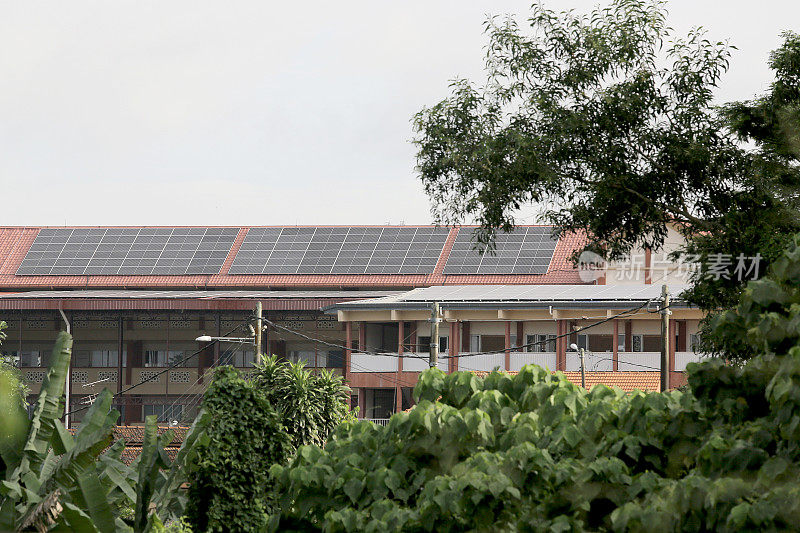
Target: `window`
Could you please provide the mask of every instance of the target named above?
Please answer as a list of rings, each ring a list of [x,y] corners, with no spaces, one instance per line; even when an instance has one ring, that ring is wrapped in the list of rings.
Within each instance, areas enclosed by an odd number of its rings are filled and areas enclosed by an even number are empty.
[[[618,334],[617,339],[617,346],[618,352],[624,352],[625,350],[625,335],[623,334]]]
[[[632,335],[632,351],[635,352],[642,352],[642,335]]]
[[[253,349],[237,348],[239,349],[230,349],[220,353],[219,360],[219,365],[232,365],[238,367],[252,367],[255,360],[255,354]]]
[[[662,341],[660,335],[644,335],[642,343],[644,352],[661,352],[661,347]]]
[[[144,350],[143,357],[144,367],[163,367],[167,366],[167,362],[168,352],[165,350],[153,349]]]
[[[38,345],[27,345],[23,342],[22,349],[19,353],[19,363],[20,367],[44,367],[49,366],[50,357],[52,348],[48,349]]]
[[[173,405],[160,405],[162,404],[150,405],[146,404],[143,406],[144,410],[144,417],[156,415],[158,422],[167,423],[175,421],[181,421],[183,418],[183,410],[184,406],[179,404]]]
[[[169,343],[168,360],[170,366],[193,367],[197,367],[202,356],[198,351],[198,347],[197,343],[175,341]],[[208,355],[213,349],[209,347],[202,348],[209,351],[203,352]]]
[[[371,395],[367,394],[367,411],[366,418],[375,418],[380,419],[389,418],[394,413],[395,403],[395,389],[370,389]],[[371,396],[372,402],[369,402]]]
[[[255,354],[253,349],[243,349],[235,351],[235,366],[240,367],[253,367],[255,359]]]
[[[118,350],[99,349],[91,351],[91,367],[118,367]]]
[[[418,339],[418,347],[419,345],[418,353],[430,353],[431,336],[419,336]],[[439,352],[443,353],[447,352],[448,348],[448,337],[440,336],[439,341]]]
[[[327,352],[326,359],[326,368],[344,368],[344,350],[332,350]]]
[[[481,335],[470,335],[470,352],[481,352]]]
[[[589,334],[588,337],[588,341],[589,351],[594,352],[613,352],[612,335],[601,335]]]
[[[549,335],[540,334],[536,335],[527,335],[526,342],[528,352],[534,352],[551,353],[556,351],[556,344],[555,335]]]
[[[73,351],[74,363],[74,367],[118,367],[118,350],[116,346],[110,345],[95,345],[89,344],[88,349],[79,349]],[[125,352],[123,352],[123,365],[125,362]],[[85,343],[81,345],[85,346]]]
[[[588,350],[588,336],[585,334],[578,334],[576,343],[579,350],[581,349]]]
[[[700,349],[700,338],[699,334],[690,334],[690,344],[689,348],[691,352],[698,352]]]
[[[505,335],[480,335],[480,350],[476,351],[489,352],[499,352],[505,349]]]
[[[302,361],[306,367],[316,367],[317,355],[315,351],[311,350],[289,350],[287,353],[287,357],[291,362],[296,363]],[[324,354],[322,354],[322,365],[319,366],[324,366]]]

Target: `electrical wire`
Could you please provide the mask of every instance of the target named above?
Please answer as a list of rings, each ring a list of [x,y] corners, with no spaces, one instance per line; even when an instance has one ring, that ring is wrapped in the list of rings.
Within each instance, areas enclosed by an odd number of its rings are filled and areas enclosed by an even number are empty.
[[[186,361],[199,354],[220,341],[219,339],[214,339],[201,348],[189,355],[166,367],[162,370],[153,374],[140,382],[132,385],[112,395],[112,399],[119,397],[133,389],[145,384],[179,366]],[[90,406],[85,406],[81,408],[72,410],[64,415],[67,416],[88,409]],[[227,332],[224,336],[229,335],[240,328],[244,322],[242,320],[242,324],[238,325]],[[254,317],[250,316],[246,319],[249,321]],[[122,379],[121,374],[117,379]]]

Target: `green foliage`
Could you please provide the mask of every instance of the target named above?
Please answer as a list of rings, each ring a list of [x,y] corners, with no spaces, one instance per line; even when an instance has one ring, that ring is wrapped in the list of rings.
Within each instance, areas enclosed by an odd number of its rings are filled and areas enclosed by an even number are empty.
[[[282,496],[281,512],[272,518],[273,529],[342,531],[581,530],[653,531],[775,529],[793,528],[800,513],[800,491],[794,482],[800,470],[800,347],[777,363],[758,358],[742,368],[729,367],[716,360],[690,368],[691,392],[628,393],[598,385],[589,392],[539,367],[527,366],[515,377],[495,372],[483,379],[464,372],[447,375],[436,369],[424,372],[414,394],[421,401],[411,412],[396,414],[385,428],[365,422],[342,425],[324,449],[304,446],[289,466],[274,466],[271,473]]]
[[[280,361],[274,356],[266,356],[261,365],[257,365],[253,380],[255,385],[263,394],[280,416],[285,429],[291,437],[292,446],[296,448],[305,444],[323,445],[334,428],[347,419],[356,419],[349,409],[349,397],[350,389],[343,382],[343,378],[325,370],[313,372],[305,368],[302,362],[294,364],[286,361]]]
[[[271,464],[284,462],[291,452],[291,439],[282,426],[281,419],[259,388],[242,378],[237,370],[231,367],[221,367],[215,372],[213,380],[204,396],[202,407],[203,427],[193,447],[194,460],[186,467],[190,483],[186,516],[194,531],[261,531],[265,527],[269,501],[268,470]]]
[[[18,415],[19,409],[10,403],[5,402],[16,402],[23,412],[27,407],[27,397],[30,390],[22,378],[17,366],[17,361],[0,356],[0,412],[8,413],[9,428],[0,428],[0,439],[5,438],[1,435],[6,434],[7,438],[14,434],[22,433],[24,429],[19,423],[11,421],[18,420],[27,420],[27,416],[20,418]],[[7,325],[5,321],[0,321],[0,343],[5,342]],[[0,447],[4,446],[0,440]]]
[[[55,527],[77,530],[109,532],[127,528],[123,522],[115,517],[111,502],[106,496],[114,487],[111,480],[104,472],[98,457],[111,444],[113,427],[120,413],[111,409],[111,395],[107,390],[100,394],[86,414],[74,437],[66,430],[59,419],[63,415],[65,379],[71,355],[72,337],[62,332],[56,341],[50,367],[43,381],[32,418],[23,437],[17,440],[3,439],[2,454],[3,460],[2,481],[0,485],[0,530],[14,530],[34,527],[44,530]],[[0,411],[0,426],[14,425],[19,415],[20,404],[16,398],[17,411],[7,410]]]
[[[530,28],[523,28],[512,18],[487,22],[487,81],[477,86],[464,79],[453,82],[451,96],[415,116],[418,173],[433,204],[438,222],[450,224],[473,218],[483,226],[477,236],[478,247],[491,246],[495,231],[513,227],[515,210],[530,203],[546,208],[541,217],[564,232],[576,231],[590,235],[590,248],[608,258],[619,258],[636,246],[658,249],[667,234],[667,224],[675,224],[688,240],[687,253],[763,256],[762,267],[778,256],[790,236],[800,230],[797,189],[800,184],[798,111],[800,68],[798,37],[789,34],[784,45],[771,59],[778,79],[765,101],[734,106],[721,113],[713,99],[715,88],[728,66],[729,46],[708,41],[700,31],[692,31],[684,38],[674,35],[666,23],[665,3],[645,0],[613,0],[608,8],[599,8],[586,15],[552,12],[535,3],[528,21]],[[703,270],[689,296],[706,310],[734,304],[743,285],[739,279],[709,278]],[[741,144],[743,136],[753,144]]]
[[[771,355],[788,353],[793,347],[800,345],[800,235],[794,237],[790,245],[773,264],[769,275],[763,279],[748,283],[736,307],[721,313],[712,318],[708,343],[717,351],[730,354],[732,359],[740,360],[759,353]]]
[[[324,448],[304,445],[289,465],[274,465],[270,471],[282,506],[270,519],[271,530],[304,531],[458,531],[467,530],[584,531],[688,531],[797,530],[800,515],[800,389],[800,235],[762,280],[749,283],[737,308],[723,313],[711,323],[715,333],[737,350],[745,349],[756,355],[740,366],[716,358],[688,366],[688,388],[662,393],[623,392],[599,384],[588,392],[555,373],[528,365],[514,377],[496,371],[481,379],[465,371],[447,375],[435,368],[422,373],[414,393],[419,402],[410,412],[395,414],[385,428],[366,422],[341,425]]]

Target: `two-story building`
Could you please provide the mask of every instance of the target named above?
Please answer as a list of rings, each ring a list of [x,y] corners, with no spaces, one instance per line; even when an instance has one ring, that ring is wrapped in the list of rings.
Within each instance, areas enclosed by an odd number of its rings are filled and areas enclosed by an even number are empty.
[[[135,424],[154,413],[163,421],[186,422],[194,416],[210,370],[223,363],[251,369],[256,349],[248,340],[256,303],[261,301],[267,326],[263,335],[263,351],[316,368],[327,368],[342,374],[353,388],[353,402],[367,418],[383,418],[410,405],[410,391],[419,372],[428,366],[430,302],[438,302],[442,310],[439,368],[484,371],[497,367],[513,371],[530,361],[567,372],[576,370],[575,355],[568,347],[574,343],[588,350],[586,361],[592,383],[599,381],[648,388],[658,370],[659,317],[652,312],[662,278],[649,251],[637,267],[643,274],[616,279],[625,268],[613,264],[594,277],[575,267],[569,258],[584,242],[579,236],[552,237],[550,226],[523,226],[499,237],[494,254],[479,254],[472,248],[470,227],[442,228],[427,226],[272,227],[0,227],[0,320],[7,321],[6,338],[0,349],[7,360],[17,363],[33,394],[38,391],[57,332],[68,328],[75,336],[70,381],[70,410],[77,421],[100,389],[111,389],[126,424]],[[674,384],[680,384],[680,371],[695,356],[691,350],[699,313],[675,302],[672,318]],[[581,327],[639,306],[637,310],[578,332]],[[239,339],[207,342],[198,339],[205,336]],[[677,279],[669,279],[672,294],[677,295]]]

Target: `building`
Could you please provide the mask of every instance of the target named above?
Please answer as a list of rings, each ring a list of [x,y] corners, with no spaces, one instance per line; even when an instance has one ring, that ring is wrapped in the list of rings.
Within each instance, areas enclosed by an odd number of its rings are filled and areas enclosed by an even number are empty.
[[[499,238],[495,255],[480,255],[471,248],[471,227],[439,228],[428,226],[320,227],[0,227],[0,318],[8,323],[2,354],[19,366],[34,395],[38,391],[57,332],[69,327],[74,337],[70,406],[74,422],[103,387],[112,390],[124,424],[136,424],[152,413],[164,422],[192,420],[210,370],[223,363],[249,369],[256,355],[250,342],[198,342],[198,336],[247,337],[256,302],[261,301],[268,327],[264,333],[264,351],[317,368],[327,368],[344,375],[354,390],[352,401],[367,418],[383,418],[409,404],[411,388],[427,362],[429,302],[442,300],[441,368],[487,370],[497,366],[514,370],[526,361],[542,363],[554,369],[574,370],[575,360],[568,347],[573,341],[597,354],[611,354],[591,363],[597,373],[650,369],[657,321],[647,310],[598,325],[589,332],[549,343],[549,339],[595,319],[649,301],[660,289],[649,251],[642,266],[645,278],[616,283],[610,267],[591,280],[568,259],[584,242],[578,235],[554,239],[548,226],[523,226]],[[672,363],[677,373],[693,357],[691,337],[696,331],[698,311],[676,305],[672,323],[677,344]]]

